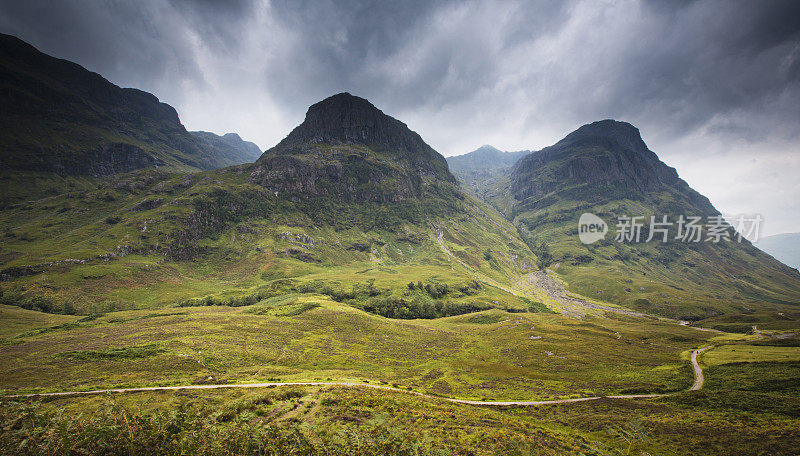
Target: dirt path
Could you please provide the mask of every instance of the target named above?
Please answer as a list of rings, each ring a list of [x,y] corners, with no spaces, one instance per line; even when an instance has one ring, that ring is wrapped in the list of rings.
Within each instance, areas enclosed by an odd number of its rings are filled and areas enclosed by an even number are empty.
[[[633,399],[664,397],[677,393],[597,396],[577,398],[537,401],[483,401],[449,398],[429,395],[424,393],[405,390],[388,386],[351,382],[268,382],[263,383],[199,385],[164,386],[94,390],[8,395],[4,398],[21,398],[90,395],[116,393],[187,390],[198,390],[232,388],[263,388],[285,386],[323,386],[362,387],[411,394],[427,398],[438,399],[460,404],[490,406],[535,406],[561,404],[598,400],[602,398],[623,399]],[[695,381],[688,391],[694,391],[702,388],[704,381],[703,372],[698,362],[698,355],[714,346],[710,346],[691,352],[691,363],[694,371]]]
[[[692,391],[700,390],[704,383],[704,376],[703,371],[700,365],[699,366],[698,358],[701,353],[714,347],[713,346],[709,346],[698,350],[693,350],[691,357],[691,362],[693,369],[695,378],[695,382],[689,390]]]

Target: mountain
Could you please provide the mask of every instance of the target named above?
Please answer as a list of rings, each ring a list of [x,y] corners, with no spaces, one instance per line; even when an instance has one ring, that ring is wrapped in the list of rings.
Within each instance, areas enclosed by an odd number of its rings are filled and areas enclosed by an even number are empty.
[[[248,141],[244,141],[237,133],[227,133],[221,136],[210,132],[200,131],[190,131],[189,133],[199,141],[203,145],[205,149],[210,150],[217,159],[229,164],[235,164],[250,163],[255,161],[261,156],[262,152],[257,145]]]
[[[253,160],[256,155],[251,146],[238,144],[235,138],[213,137],[206,133],[194,134],[186,131],[173,107],[159,101],[154,95],[135,89],[118,87],[102,77],[74,63],[46,55],[16,37],[0,34],[0,121],[4,127],[0,130],[0,170],[55,173],[61,176],[103,176],[151,167],[180,171],[193,171],[213,169]]]
[[[786,233],[777,235],[767,236],[760,239],[754,244],[759,248],[785,264],[796,269],[800,269],[800,233]]]
[[[457,174],[461,173],[499,169],[513,166],[520,158],[532,152],[527,150],[511,152],[507,151],[501,151],[490,145],[485,145],[473,151],[462,155],[447,157],[447,161],[452,171]]]
[[[0,210],[0,284],[6,301],[47,309],[76,309],[79,313],[196,303],[238,305],[286,295],[310,299],[321,294],[363,310],[392,318],[440,317],[495,307],[534,311],[547,309],[512,290],[517,280],[535,269],[536,259],[510,223],[485,203],[460,189],[444,158],[403,123],[387,115],[366,100],[343,92],[311,105],[304,121],[254,163],[192,173],[180,173],[151,168],[76,183],[70,190]],[[241,145],[239,139],[225,135],[231,143]],[[198,134],[212,144],[220,140]]]
[[[489,183],[501,178],[506,174],[507,169],[514,165],[520,158],[530,153],[529,150],[510,152],[501,151],[489,145],[485,145],[469,153],[457,156],[446,157],[451,170],[461,183],[472,192],[478,192]]]
[[[320,196],[333,196],[350,201],[400,201],[421,195],[433,187],[455,189],[455,179],[449,171],[445,159],[422,140],[418,134],[412,131],[403,123],[385,114],[365,99],[346,93],[339,93],[311,106],[303,122],[276,146],[266,151],[256,164],[256,170],[251,180],[277,192],[298,192]]]
[[[610,120],[605,120],[586,125],[571,133],[556,144],[528,156],[518,162],[511,173],[511,191],[517,201],[521,201],[526,209],[536,209],[549,204],[548,196],[557,195],[562,199],[581,201],[593,204],[622,199],[646,200],[662,209],[676,213],[681,210],[707,215],[719,215],[708,199],[691,189],[678,175],[676,171],[659,160],[655,153],[649,150],[635,127],[627,123]],[[671,198],[667,202],[661,192],[667,192]]]
[[[540,267],[551,269],[567,282],[570,289],[583,295],[662,315],[692,320],[706,318],[723,313],[739,313],[797,305],[800,301],[800,274],[761,252],[746,240],[737,243],[731,229],[731,242],[685,242],[675,239],[677,226],[670,226],[668,242],[657,242],[664,236],[658,233],[655,242],[648,242],[650,216],[666,217],[675,224],[679,216],[700,216],[704,225],[720,214],[707,198],[695,191],[649,149],[634,126],[613,120],[604,120],[582,126],[554,145],[525,156],[505,175],[480,187],[478,193],[514,223],[528,244],[540,259]],[[584,245],[578,237],[578,220],[583,213],[592,213],[608,223],[609,233],[599,242]],[[641,242],[616,242],[617,226],[623,216],[642,216]]]

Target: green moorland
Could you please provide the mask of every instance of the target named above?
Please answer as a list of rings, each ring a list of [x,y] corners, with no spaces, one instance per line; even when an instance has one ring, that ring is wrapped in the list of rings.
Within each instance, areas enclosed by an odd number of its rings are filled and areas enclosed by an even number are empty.
[[[796,361],[770,361],[767,354],[799,349],[794,339],[707,332],[660,321],[588,317],[578,320],[550,313],[510,313],[495,309],[447,318],[404,320],[383,318],[318,294],[299,293],[240,307],[210,306],[110,312],[92,317],[56,316],[5,305],[0,310],[6,330],[0,351],[0,378],[5,392],[77,390],[119,386],[229,383],[263,381],[345,381],[391,387],[408,392],[326,386],[150,392],[31,399],[5,398],[1,410],[0,452],[24,454],[398,454],[574,454],[578,455],[792,454],[800,440],[800,403],[797,399],[800,364]],[[486,407],[449,403],[443,397],[486,399],[539,399],[676,390],[676,395],[654,399],[604,399],[592,402],[528,407]],[[704,390],[680,393],[692,383],[686,349],[711,343],[717,346],[702,356],[707,381]],[[428,393],[428,398],[409,393]]]
[[[446,318],[401,320],[378,316],[318,294],[296,294],[273,298],[245,307],[211,306],[113,312],[93,318],[79,318],[54,325],[44,320],[22,332],[22,321],[17,326],[19,333],[6,337],[0,350],[0,388],[23,392],[91,389],[124,386],[281,381],[370,381],[442,396],[494,400],[536,400],[608,394],[681,391],[692,383],[691,369],[680,353],[702,344],[714,334],[659,321],[625,321],[589,317],[580,321],[549,313],[510,313],[496,309]],[[3,319],[10,323],[26,316],[14,314],[13,307],[3,307]]]
[[[0,433],[0,450],[6,453],[25,454],[255,454],[289,454],[508,455],[687,455],[794,454],[799,440],[800,406],[791,391],[768,385],[750,385],[741,381],[754,378],[749,371],[709,371],[709,383],[732,376],[733,384],[661,399],[639,400],[604,399],[592,402],[532,407],[484,407],[455,404],[401,392],[385,392],[365,388],[301,387],[154,392],[31,400],[6,400],[0,414],[0,421],[7,431]],[[765,365],[756,374],[767,375],[783,372],[797,383],[798,365]]]

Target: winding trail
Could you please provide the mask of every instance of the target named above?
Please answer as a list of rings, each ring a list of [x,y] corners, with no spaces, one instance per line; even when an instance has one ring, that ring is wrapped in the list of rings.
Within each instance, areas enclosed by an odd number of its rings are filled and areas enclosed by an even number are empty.
[[[693,391],[700,390],[704,383],[704,376],[703,371],[698,362],[698,356],[703,352],[709,349],[713,348],[713,346],[709,346],[698,350],[693,350],[691,356],[691,362],[694,372],[695,380],[694,384],[690,387],[689,391]]]
[[[262,383],[199,385],[160,386],[148,387],[107,389],[98,390],[21,394],[2,396],[6,398],[22,398],[91,395],[117,393],[187,390],[198,390],[232,388],[262,388],[286,386],[323,386],[362,387],[411,394],[427,398],[438,399],[461,404],[485,406],[537,406],[590,401],[606,398],[617,399],[630,399],[653,398],[669,396],[678,393],[642,394],[598,396],[554,400],[534,401],[481,401],[441,397],[413,391],[387,386],[353,382],[267,382]],[[698,356],[703,352],[714,347],[708,346],[701,349],[693,350],[691,356],[691,362],[694,372],[695,380],[689,391],[701,390],[704,382],[703,372],[698,362]]]

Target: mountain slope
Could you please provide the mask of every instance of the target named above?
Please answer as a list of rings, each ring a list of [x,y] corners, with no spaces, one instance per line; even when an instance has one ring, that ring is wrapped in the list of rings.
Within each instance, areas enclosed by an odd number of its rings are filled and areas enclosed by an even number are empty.
[[[151,167],[188,171],[219,168],[252,160],[254,155],[225,139],[191,134],[182,125],[174,108],[161,102],[153,95],[136,89],[122,88],[72,62],[51,57],[15,37],[0,34],[0,121],[4,125],[0,132],[0,168],[7,170],[50,172],[65,175],[103,176]],[[221,149],[218,143],[226,143],[228,147]]]
[[[650,215],[676,222],[679,216],[701,216],[704,224],[720,214],[707,199],[694,190],[645,146],[635,126],[622,122],[606,120],[583,126],[556,144],[522,158],[506,176],[483,188],[482,196],[512,220],[528,243],[542,260],[541,267],[551,267],[568,282],[571,289],[584,295],[664,315],[688,319],[699,319],[722,313],[748,312],[753,308],[770,309],[800,304],[800,275],[761,252],[748,242],[684,242],[675,239],[677,226],[671,226],[668,242],[659,242],[661,235],[648,243]],[[585,211],[597,215],[609,225],[609,231],[604,240],[588,245],[581,243],[578,234],[578,219]],[[644,222],[640,242],[616,242],[617,224],[623,216],[641,216]]]
[[[786,233],[760,238],[755,244],[756,246],[785,264],[796,269],[800,269],[800,233]]]
[[[509,292],[517,278],[533,270],[536,259],[511,225],[500,214],[460,189],[442,157],[402,123],[386,115],[365,100],[342,93],[311,106],[305,121],[255,163],[190,174],[169,173],[150,169],[114,176],[80,189],[10,208],[0,213],[4,241],[0,247],[0,284],[9,300],[37,305],[34,296],[45,295],[57,304],[68,302],[81,313],[107,308],[158,307],[184,301],[214,303],[252,303],[278,295],[323,294],[384,316],[405,318],[450,315],[492,307],[546,310]]]

